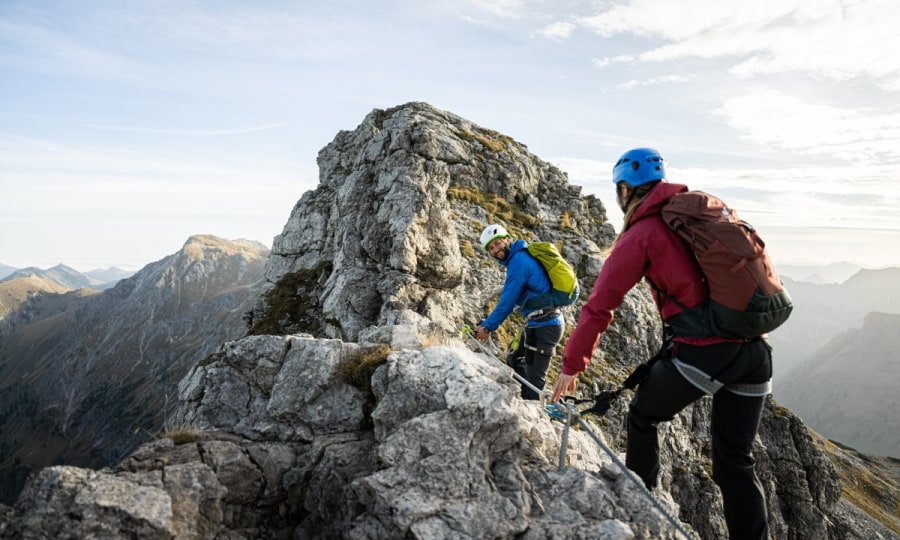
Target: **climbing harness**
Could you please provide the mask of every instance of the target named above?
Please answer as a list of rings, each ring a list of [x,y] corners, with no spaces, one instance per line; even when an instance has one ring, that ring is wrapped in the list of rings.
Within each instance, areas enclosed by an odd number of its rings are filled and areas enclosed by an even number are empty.
[[[528,322],[542,322],[553,318],[560,315],[561,313],[560,309],[555,307],[541,309],[530,312],[524,319]]]
[[[663,345],[655,356],[635,369],[618,390],[597,394],[601,396],[607,394],[611,397],[605,402],[597,401],[597,396],[593,400],[568,397],[557,403],[546,404],[549,392],[538,389],[528,381],[513,371],[514,377],[540,395],[542,405],[546,413],[554,420],[565,421],[560,446],[560,456],[558,466],[560,471],[565,468],[569,430],[574,420],[588,434],[622,471],[626,478],[632,482],[638,489],[673,526],[680,533],[689,540],[694,540],[694,536],[687,531],[678,519],[671,514],[643,483],[615,454],[591,428],[581,415],[587,413],[592,413],[601,416],[609,409],[611,401],[627,388],[632,389],[646,377],[653,363],[664,356],[668,349],[666,339]],[[482,352],[502,363],[500,359],[475,338],[474,332],[469,325],[465,325],[461,333],[475,343]],[[583,411],[578,411],[576,404],[595,401],[592,407]]]

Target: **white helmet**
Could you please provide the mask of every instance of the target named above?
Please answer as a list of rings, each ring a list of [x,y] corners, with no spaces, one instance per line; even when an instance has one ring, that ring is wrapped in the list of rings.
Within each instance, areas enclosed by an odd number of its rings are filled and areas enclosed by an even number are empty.
[[[480,236],[480,241],[484,250],[488,250],[488,246],[494,239],[511,236],[501,224],[491,224],[483,230]]]

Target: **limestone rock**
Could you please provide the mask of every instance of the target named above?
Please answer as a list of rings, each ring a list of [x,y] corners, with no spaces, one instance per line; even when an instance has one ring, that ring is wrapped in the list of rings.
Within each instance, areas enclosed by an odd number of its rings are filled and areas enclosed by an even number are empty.
[[[245,538],[268,537],[321,538],[680,538],[673,525],[586,430],[569,429],[565,468],[559,469],[563,423],[549,420],[538,402],[522,402],[510,370],[494,358],[467,350],[459,344],[393,351],[376,362],[368,390],[354,386],[341,366],[360,361],[360,345],[304,336],[251,336],[227,345],[207,363],[195,367],[182,384],[178,423],[195,423],[186,436],[146,444],[112,470],[92,471],[57,466],[32,481],[3,526],[1,538],[35,538],[72,532],[73,538],[97,528],[101,537],[119,538],[136,531],[151,538]],[[896,538],[894,534],[839,498],[839,484],[820,446],[791,414],[770,403],[757,450],[760,475],[769,493],[772,531],[776,538]],[[706,473],[705,400],[667,426],[663,450],[664,486],[654,493],[668,513],[685,521],[679,526],[704,538],[721,538],[725,533],[720,500]],[[587,424],[606,447],[616,448],[597,425]],[[241,377],[245,392],[212,391],[233,385]],[[340,405],[329,395],[349,395]],[[358,420],[348,410],[366,411]]]
[[[538,402],[521,402],[510,370],[495,360],[454,345],[392,352],[372,377],[372,391],[378,401],[367,422],[349,423],[346,411],[323,392],[327,385],[353,397],[363,393],[341,382],[333,367],[355,357],[356,345],[295,335],[287,338],[249,337],[226,346],[226,352],[192,373],[230,372],[244,377],[247,390],[239,406],[233,394],[207,392],[231,379],[207,379],[201,394],[183,385],[181,420],[191,419],[204,427],[178,446],[167,438],[144,446],[113,470],[89,471],[67,467],[49,468],[31,482],[17,505],[6,534],[37,538],[47,534],[73,538],[92,532],[111,539],[132,533],[155,538],[264,537],[290,533],[299,538],[424,538],[542,537],[563,533],[563,537],[676,538],[673,527],[619,475],[609,473],[610,461],[583,430],[569,431],[569,463],[579,466],[557,470],[561,424],[549,420]],[[232,417],[207,414],[213,409],[238,410],[255,421],[232,425]],[[364,404],[351,397],[341,404],[352,409]],[[299,371],[311,373],[306,379],[296,378]],[[279,381],[291,382],[279,390]]]
[[[501,221],[518,237],[560,242],[565,256],[586,275],[599,266],[599,246],[611,242],[613,230],[599,201],[568,183],[564,172],[529,153],[523,144],[423,103],[410,103],[393,109],[372,111],[354,131],[343,131],[318,154],[320,185],[303,195],[274,243],[265,274],[272,288],[252,312],[253,332],[277,334],[303,332],[355,341],[368,326],[385,326],[402,311],[412,311],[436,331],[455,332],[461,322],[484,314],[485,303],[501,280],[500,267],[477,255],[479,231],[490,222]]]
[[[136,537],[152,539],[189,538],[213,538],[219,522],[222,518],[220,498],[224,491],[212,471],[200,462],[166,466],[160,473],[128,477],[66,466],[44,468],[22,493],[17,508],[23,517],[6,533],[22,539],[56,538],[65,539]]]

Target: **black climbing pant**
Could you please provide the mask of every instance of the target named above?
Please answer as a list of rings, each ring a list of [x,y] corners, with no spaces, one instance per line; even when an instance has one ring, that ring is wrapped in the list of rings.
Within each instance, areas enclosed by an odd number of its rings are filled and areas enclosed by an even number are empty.
[[[535,387],[542,390],[545,384],[546,374],[557,343],[561,339],[563,331],[563,325],[549,325],[533,327],[527,326],[517,349],[509,353],[507,357],[507,363],[518,375],[526,380]],[[528,400],[539,400],[539,393],[522,383],[521,398]]]
[[[741,343],[725,343],[703,346],[678,345],[675,353],[679,361],[708,373],[716,373],[716,380],[726,385],[713,395],[711,426],[713,479],[722,492],[725,517],[731,540],[768,538],[767,515],[765,495],[754,469],[752,445],[757,433],[765,397],[741,395],[730,390],[728,385],[759,384],[770,380],[772,372],[771,349],[763,340]],[[630,405],[627,421],[627,440],[626,465],[640,477],[649,489],[656,484],[659,471],[659,443],[656,426],[660,422],[670,420],[685,407],[706,394],[681,375],[670,358],[654,364],[647,378],[640,384]]]

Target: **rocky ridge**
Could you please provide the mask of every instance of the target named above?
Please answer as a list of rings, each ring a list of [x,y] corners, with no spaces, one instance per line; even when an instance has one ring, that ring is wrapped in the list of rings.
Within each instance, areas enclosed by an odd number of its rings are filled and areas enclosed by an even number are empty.
[[[44,469],[30,482],[0,529],[0,538],[123,538],[135,534],[143,538],[681,538],[675,529],[584,430],[569,431],[565,467],[559,469],[563,425],[545,416],[539,403],[521,401],[511,372],[498,361],[469,351],[454,341],[417,350],[390,351],[378,345],[298,336],[253,336],[229,343],[190,372],[178,386],[181,405],[173,424],[182,428],[145,445],[115,467],[96,472],[63,465]],[[895,534],[840,498],[840,487],[820,445],[796,417],[769,402],[758,449],[758,468],[769,495],[774,538],[896,538]],[[706,441],[695,441],[705,411],[696,406],[667,427],[664,457],[667,479],[656,493],[670,513],[685,522],[682,527],[702,538],[724,538],[721,510],[702,455]],[[699,461],[690,466],[672,459],[674,451]]]
[[[430,331],[456,332],[461,321],[484,313],[486,300],[502,282],[501,269],[486,258],[476,257],[478,234],[488,222],[501,221],[518,237],[555,241],[584,276],[595,275],[600,265],[600,246],[609,244],[615,234],[600,201],[568,183],[565,173],[529,153],[524,145],[462,118],[421,103],[411,103],[394,109],[373,111],[354,131],[342,131],[318,154],[320,185],[297,202],[281,234],[276,236],[265,271],[272,288],[253,313],[254,331],[273,333],[299,331],[354,341],[370,326],[380,326],[413,316],[426,334]]]
[[[498,267],[470,245],[485,222],[504,221],[519,236],[557,241],[589,290],[613,233],[599,202],[567,184],[564,174],[528,153],[522,144],[425,104],[415,103],[369,114],[354,132],[342,132],[319,155],[321,186],[300,199],[266,263],[266,290],[247,319],[253,335],[226,344],[194,366],[178,386],[180,407],[169,423],[182,428],[142,447],[116,467],[98,471],[51,466],[29,483],[15,507],[4,509],[0,538],[70,537],[231,538],[676,538],[676,532],[581,430],[570,430],[566,468],[558,469],[562,424],[550,421],[537,404],[520,401],[509,370],[494,359],[470,352],[455,339],[460,322],[485,312],[502,277]],[[776,538],[897,538],[896,533],[841,497],[841,480],[826,446],[796,416],[769,400],[756,448],[757,468],[767,492],[772,532]],[[656,495],[701,538],[725,537],[721,500],[709,474],[708,400],[702,400],[664,427],[662,484]],[[652,350],[660,328],[645,289],[631,292],[604,341],[592,374],[597,385],[611,387]],[[598,425],[612,449],[620,449],[624,399]]]

